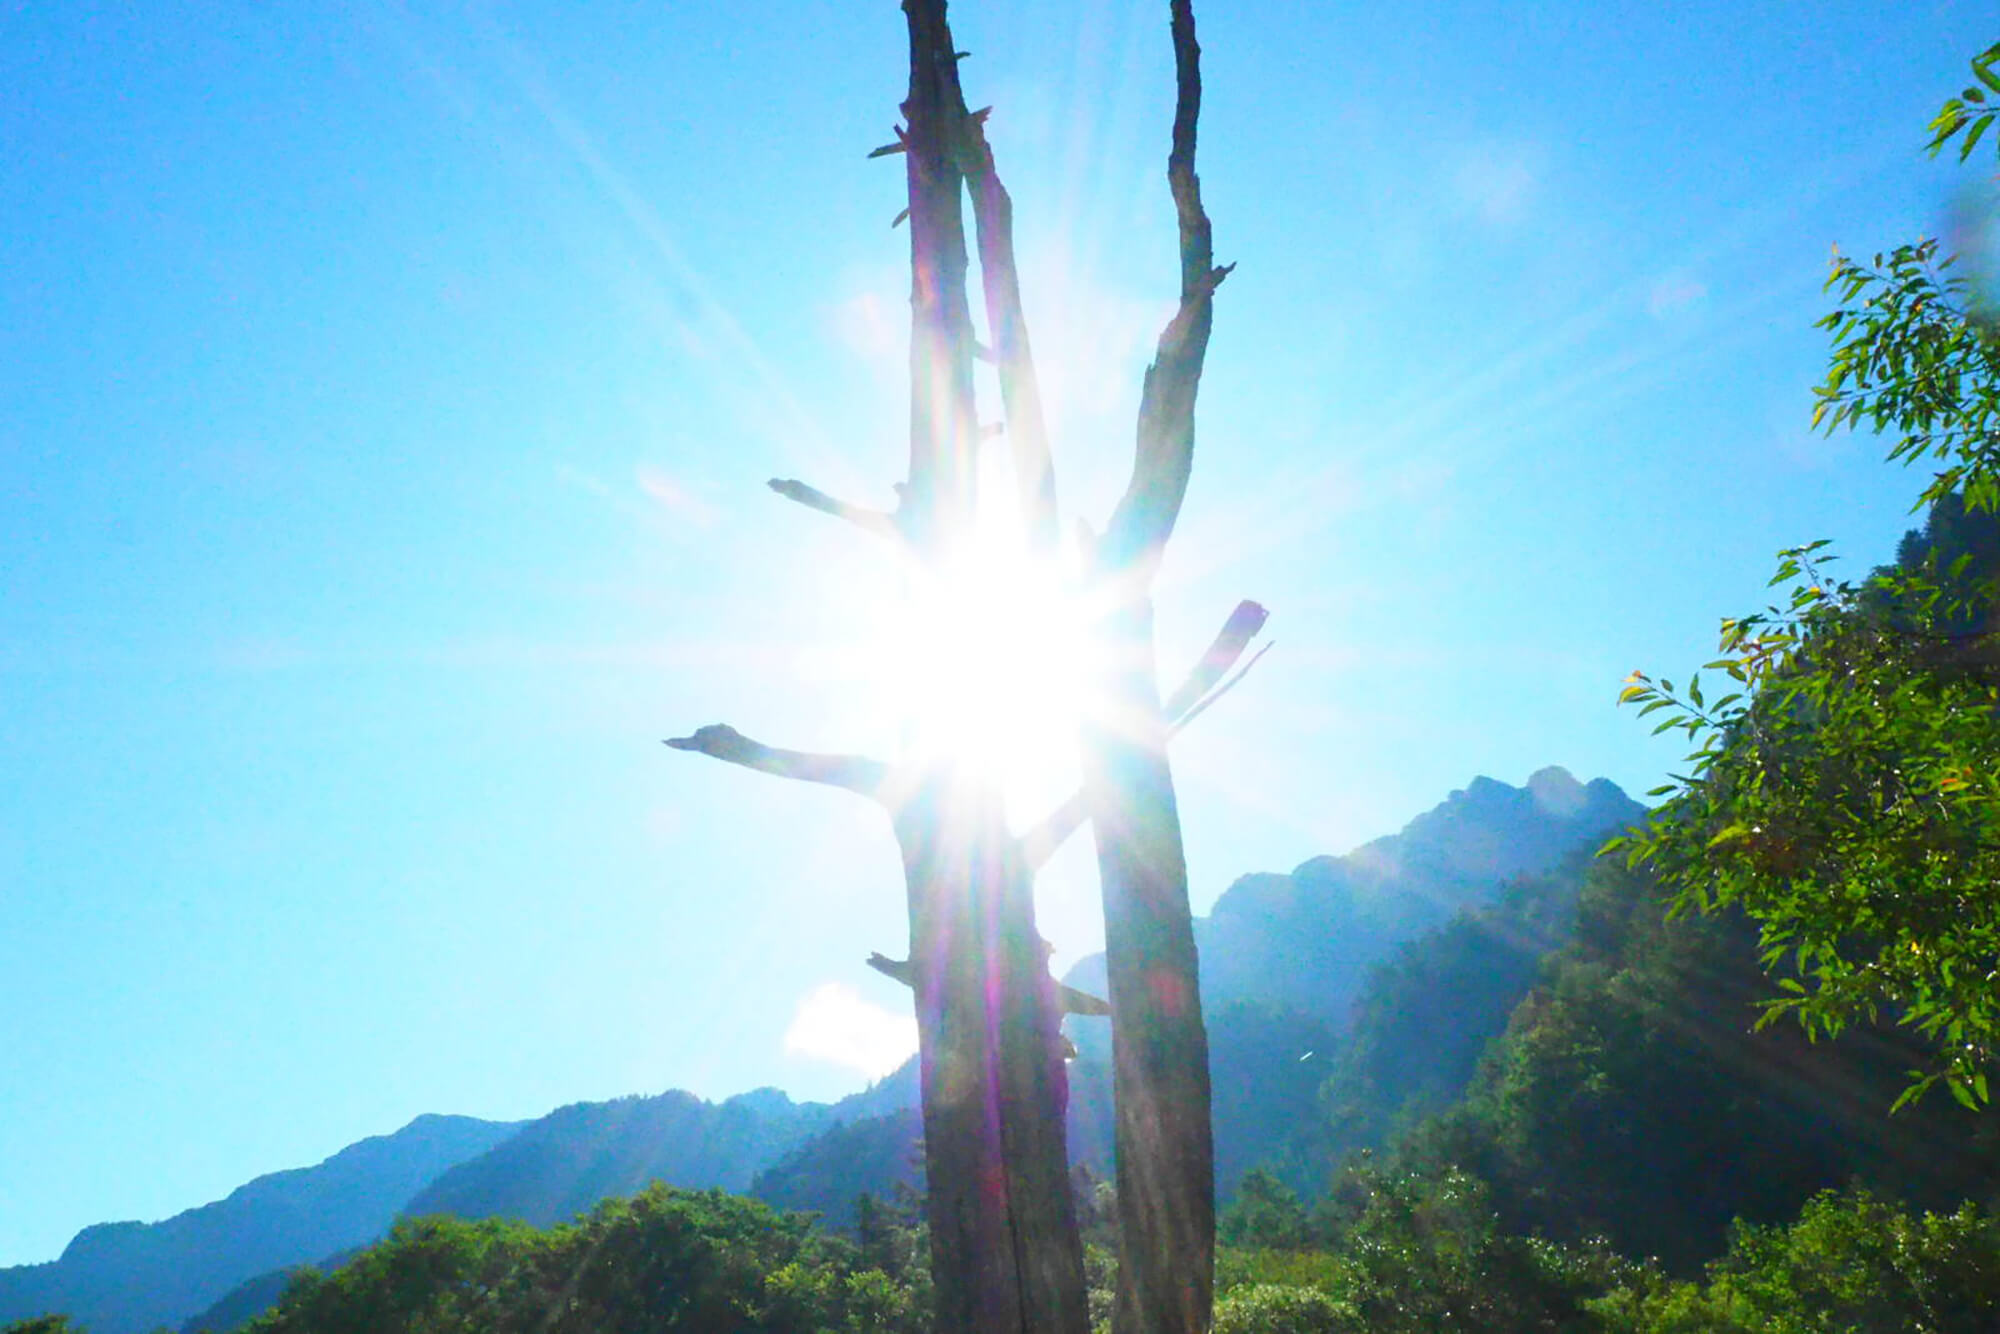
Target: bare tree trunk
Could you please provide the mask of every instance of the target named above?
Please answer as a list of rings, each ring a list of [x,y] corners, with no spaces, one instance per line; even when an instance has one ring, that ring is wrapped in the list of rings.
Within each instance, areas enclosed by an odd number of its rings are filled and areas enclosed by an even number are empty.
[[[1192,463],[1195,401],[1212,321],[1212,294],[1228,270],[1216,268],[1193,161],[1200,100],[1199,58],[1190,0],[1171,0],[1171,28],[1176,59],[1177,101],[1168,173],[1180,231],[1181,299],[1144,380],[1132,479],[1097,548],[1098,576],[1115,605],[1103,626],[1108,665],[1103,686],[1110,716],[1084,735],[1085,791],[1096,839],[1103,892],[1113,1037],[1120,1275],[1113,1325],[1118,1334],[1199,1334],[1209,1327],[1213,1305],[1214,1185],[1208,1054],[1182,839],[1157,682],[1150,584],[1184,498]]]
[[[1185,493],[1192,453],[1194,400],[1208,337],[1211,293],[1227,271],[1213,268],[1192,158],[1200,88],[1189,0],[1172,0],[1178,95],[1169,176],[1181,226],[1182,300],[1144,382],[1134,476],[1096,549],[1096,575],[1114,604],[1103,629],[1116,664],[1105,683],[1120,716],[1085,735],[1085,789],[1024,840],[1009,836],[997,788],[964,757],[930,756],[901,769],[861,757],[777,750],[716,724],[668,743],[742,766],[869,795],[888,809],[904,864],[912,942],[906,974],[916,1000],[937,1329],[954,1334],[1087,1334],[1087,1298],[1065,1148],[1066,1078],[1062,1063],[1059,997],[1034,920],[1032,876],[1050,850],[1088,814],[1096,824],[1111,974],[1124,1275],[1116,1324],[1126,1334],[1206,1330],[1213,1286],[1213,1196],[1206,1050],[1177,811],[1154,666],[1149,585]],[[964,202],[970,190],[990,333],[1024,518],[1032,541],[1048,552],[1057,540],[1055,489],[1014,259],[1011,208],[978,116],[966,112],[943,0],[902,0],[910,38],[910,84],[896,143],[878,151],[906,156],[912,267],[910,471],[896,513],[864,509],[789,479],[770,483],[778,494],[858,525],[934,571],[947,570],[974,517],[977,442]],[[1245,602],[1168,708],[1183,723],[1229,686],[1217,684],[1264,619],[1262,609]]]
[[[1208,1328],[1213,1298],[1214,1189],[1208,1051],[1175,790],[1162,726],[1093,728],[1084,738],[1086,800],[1091,808],[1103,897],[1113,1050],[1120,1268],[1113,1327],[1120,1334],[1195,1334]],[[1109,683],[1125,719],[1158,717],[1149,601],[1121,606],[1107,627],[1124,663]]]
[[[1066,1095],[1055,990],[1032,918],[1031,881],[992,792],[939,771],[926,776],[895,813],[909,890],[913,983],[917,998],[925,1150],[937,1329],[941,1331],[1052,1331],[1081,1334],[1088,1328],[1087,1299],[1064,1141]]]

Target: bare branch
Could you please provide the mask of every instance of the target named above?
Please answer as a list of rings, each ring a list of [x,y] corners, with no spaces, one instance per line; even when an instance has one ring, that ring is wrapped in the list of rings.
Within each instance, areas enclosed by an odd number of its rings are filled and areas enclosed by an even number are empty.
[[[843,788],[871,798],[879,797],[886,787],[890,768],[881,762],[866,757],[795,751],[775,748],[750,739],[725,723],[703,726],[690,736],[668,739],[663,743],[674,749],[694,752],[771,775]]]
[[[1270,646],[1263,649],[1230,680],[1216,689],[1216,684],[1237,660],[1268,619],[1268,612],[1258,602],[1241,600],[1202,657],[1162,708],[1162,715],[1169,723],[1169,740],[1236,685]],[[1018,839],[1020,854],[1033,874],[1088,820],[1088,810],[1085,793],[1079,789]]]
[[[774,479],[768,481],[769,488],[779,495],[815,510],[843,519],[879,536],[900,540],[903,532],[894,513],[859,506],[834,498],[803,482],[793,479]]]
[[[1084,793],[1079,789],[1032,828],[1022,834],[1018,840],[1019,855],[1031,875],[1037,873],[1063,844],[1084,824],[1088,817],[1088,809]]]
[[[1022,302],[1014,245],[1011,199],[1000,179],[983,129],[984,113],[972,117],[966,129],[965,172],[971,195],[983,289],[992,346],[1013,452],[1021,509],[1034,545],[1051,550],[1057,539],[1056,491],[1045,422]]]
[[[1058,983],[1058,995],[1063,1013],[1091,1017],[1109,1017],[1111,1010],[1108,1001],[1084,991]],[[867,961],[868,966],[904,986],[915,987],[915,976],[910,960],[892,960],[878,952],[872,952]]]
[[[1201,91],[1199,57],[1190,0],[1172,0],[1172,34],[1176,60],[1177,102],[1168,167],[1169,186],[1176,208],[1180,242],[1180,306],[1162,333],[1143,383],[1133,473],[1097,551],[1100,565],[1111,572],[1150,568],[1171,535],[1188,486],[1194,443],[1194,409],[1212,323],[1212,294],[1234,266],[1214,267],[1210,224],[1201,201],[1199,180],[1194,168]]]
[[[1275,644],[1274,640],[1262,646],[1256,654],[1225,682],[1191,708],[1177,720],[1170,732],[1170,737],[1189,725],[1210,707],[1233,689]]]
[[[964,235],[962,154],[958,150],[968,119],[942,0],[904,0],[910,40],[910,82],[897,141],[905,148],[912,259],[911,446],[905,526],[916,548],[935,552],[971,513],[976,426],[973,407],[972,354],[973,335],[966,283],[969,264]]]
[[[1262,629],[1268,618],[1267,610],[1254,601],[1245,600],[1240,602],[1188,677],[1162,707],[1162,715],[1170,721],[1179,721],[1226,675],[1240,657],[1249,642]]]
[[[1067,985],[1059,984],[1058,990],[1064,1013],[1092,1017],[1109,1017],[1112,1012],[1108,1001]]]
[[[868,966],[906,987],[915,987],[915,973],[908,960],[892,960],[878,952],[872,952],[867,961]]]

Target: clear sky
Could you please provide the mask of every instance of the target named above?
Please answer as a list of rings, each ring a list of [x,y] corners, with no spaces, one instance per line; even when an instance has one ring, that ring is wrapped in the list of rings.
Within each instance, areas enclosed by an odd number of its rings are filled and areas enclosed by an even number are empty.
[[[905,245],[899,163],[863,159],[888,138],[906,73],[893,2],[143,5],[67,0],[0,18],[0,1191],[0,1264],[49,1259],[87,1222],[164,1216],[432,1110],[517,1119],[570,1101],[681,1087],[715,1097],[766,1084],[831,1098],[892,1057],[906,997],[862,962],[905,945],[903,893],[888,832],[861,804],[665,750],[658,740],[716,720],[788,746],[881,749],[888,703],[865,681],[891,575],[866,539],[766,492],[773,474],[883,504],[904,460]],[[1220,259],[1240,264],[1220,295],[1192,491],[1159,591],[1163,661],[1174,675],[1242,596],[1266,603],[1277,650],[1176,751],[1198,908],[1247,870],[1280,869],[1391,830],[1481,772],[1515,783],[1550,762],[1645,790],[1678,754],[1611,703],[1624,673],[1702,662],[1719,616],[1756,607],[1777,546],[1830,536],[1859,564],[1888,556],[1920,480],[1882,464],[1876,443],[1807,433],[1829,246],[1869,252],[1940,228],[1964,173],[1921,155],[1922,125],[1995,33],[1979,3],[1267,3],[1201,8],[1207,90],[1200,161]],[[1174,296],[1173,230],[1163,179],[1172,72],[1161,0],[964,1],[953,17],[1012,194],[1066,507],[1101,523],[1127,469],[1139,369]],[[1068,959],[1098,943],[1087,848],[1080,842],[1044,877],[1042,927]]]

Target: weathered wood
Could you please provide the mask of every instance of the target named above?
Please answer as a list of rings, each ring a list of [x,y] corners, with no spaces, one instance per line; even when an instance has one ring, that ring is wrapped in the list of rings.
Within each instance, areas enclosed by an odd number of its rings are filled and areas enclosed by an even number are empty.
[[[1102,886],[1112,1032],[1120,1270],[1113,1325],[1118,1334],[1198,1334],[1208,1328],[1213,1302],[1214,1188],[1208,1049],[1175,788],[1166,752],[1164,724],[1148,728],[1136,720],[1157,716],[1159,696],[1153,680],[1151,602],[1134,599],[1113,613],[1105,628],[1127,666],[1104,683],[1120,706],[1114,725],[1087,727],[1083,740],[1085,780]]]
[[[903,861],[912,947],[904,972],[916,1002],[937,1329],[955,1334],[1087,1334],[1087,1300],[1064,1142],[1067,1089],[1059,1021],[1063,1002],[1034,923],[1031,844],[1010,837],[996,788],[961,758],[932,756],[900,768],[859,757],[777,750],[717,724],[668,743],[759,771],[864,792],[888,809]],[[1168,173],[1181,225],[1182,298],[1144,381],[1133,478],[1095,549],[1095,576],[1109,593],[1106,690],[1116,715],[1086,728],[1082,802],[1095,825],[1104,894],[1115,1057],[1123,1275],[1115,1323],[1121,1334],[1206,1330],[1212,1297],[1213,1203],[1207,1058],[1178,818],[1154,666],[1149,584],[1184,497],[1192,457],[1194,400],[1209,334],[1213,291],[1228,270],[1214,268],[1192,160],[1200,84],[1189,0],[1172,0],[1178,100]],[[1044,550],[1055,542],[1055,491],[1013,251],[1011,202],[1000,182],[979,114],[965,109],[943,0],[902,0],[910,37],[910,83],[896,142],[873,155],[904,157],[911,239],[911,431],[908,475],[894,513],[854,506],[794,480],[771,483],[780,495],[898,541],[912,558],[942,571],[973,526],[980,429],[973,399],[973,360],[984,351],[971,330],[964,200],[971,189],[990,332],[1026,523]],[[1190,717],[1229,686],[1214,687],[1262,620],[1246,603],[1185,690]]]
[[[1108,1001],[1068,985],[1058,984],[1057,989],[1061,1012],[1065,1015],[1096,1017],[1108,1017],[1111,1011]],[[866,961],[869,967],[904,986],[915,988],[915,975],[909,960],[894,960],[877,952],[871,954]]]
[[[1000,806],[989,789],[938,773],[920,783],[894,816],[909,892],[912,976],[919,1030],[919,1061],[937,1330],[944,1331],[1081,1334],[1088,1329],[1087,1299],[1064,1141],[1067,1092],[1055,991],[1032,919],[1031,882],[1000,822]]]
[[[984,301],[992,346],[987,355],[996,366],[1011,447],[1022,519],[1031,542],[1039,551],[1054,551],[1058,537],[1055,479],[1020,287],[1014,247],[1012,200],[1000,179],[981,116],[968,123],[963,164],[972,199]]]
[[[1109,714],[1084,729],[1085,790],[1103,889],[1113,1048],[1120,1275],[1113,1316],[1115,1334],[1202,1334],[1212,1321],[1215,1208],[1208,1058],[1183,846],[1156,673],[1150,584],[1184,499],[1192,465],[1195,402],[1212,322],[1212,295],[1227,271],[1213,266],[1210,230],[1193,165],[1201,88],[1191,0],[1170,0],[1178,97],[1167,173],[1180,231],[1180,305],[1164,331],[1143,383],[1132,478],[1096,548],[1096,577],[1114,606],[1101,625],[1107,666],[1100,686]]]
[[[945,757],[916,778],[893,816],[904,859],[918,1028],[936,1328],[954,1334],[1088,1334],[1088,1305],[1064,1137],[1067,1090],[1056,996],[1034,920],[1031,874],[1009,834],[997,790]],[[971,532],[979,432],[971,366],[979,349],[970,322],[963,208],[967,151],[978,124],[963,102],[944,0],[903,0],[910,41],[910,81],[899,138],[906,166],[912,263],[911,452],[899,523],[919,558],[946,564],[953,544]]]
[[[910,470],[904,499],[908,530],[919,548],[936,555],[969,530],[973,511],[977,430],[972,379],[974,339],[967,290],[968,266],[963,214],[963,178],[958,147],[966,116],[943,0],[903,0],[909,36],[910,80],[898,139],[904,144],[911,244],[912,302]]]
[[[1246,600],[1239,604],[1206,651],[1160,711],[1169,724],[1167,735],[1170,740],[1234,685],[1265,650],[1261,650],[1235,677],[1217,687],[1269,616],[1258,603]],[[1020,836],[1021,853],[1032,872],[1037,871],[1088,820],[1090,808],[1086,792],[1081,788]]]

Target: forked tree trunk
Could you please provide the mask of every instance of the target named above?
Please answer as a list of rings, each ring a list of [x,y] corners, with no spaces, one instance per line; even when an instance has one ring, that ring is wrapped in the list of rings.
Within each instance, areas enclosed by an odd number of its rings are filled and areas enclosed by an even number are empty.
[[[1165,749],[1166,727],[1112,726],[1091,729],[1084,738],[1085,782],[1102,882],[1113,1052],[1119,1276],[1112,1328],[1119,1334],[1198,1334],[1208,1328],[1213,1300],[1214,1185],[1208,1050],[1175,789]],[[1153,667],[1151,602],[1137,601],[1116,610],[1107,626],[1122,663],[1105,681],[1125,720],[1158,718],[1159,700]]]
[[[1180,306],[1161,337],[1143,386],[1132,480],[1097,548],[1097,577],[1115,607],[1104,623],[1106,719],[1084,736],[1085,787],[1102,881],[1113,1036],[1120,1274],[1113,1324],[1116,1334],[1200,1334],[1209,1327],[1213,1300],[1214,1192],[1209,1070],[1185,858],[1157,682],[1150,584],[1184,498],[1192,463],[1195,403],[1212,321],[1212,295],[1228,270],[1214,267],[1209,225],[1193,165],[1201,94],[1198,52],[1190,0],[1171,0],[1171,29],[1176,62],[1177,103],[1167,172],[1180,234]]]
[[[937,775],[904,804],[896,818],[910,892],[913,981],[917,997],[924,1138],[937,1329],[941,1331],[1057,1331],[1080,1334],[1088,1328],[1087,1301],[1063,1139],[1066,1096],[1054,991],[1033,925],[1030,883],[992,793]]]
[[[1211,1294],[1213,1209],[1206,1054],[1178,821],[1152,653],[1149,583],[1185,491],[1192,446],[1192,410],[1208,333],[1210,296],[1225,271],[1212,269],[1192,161],[1199,83],[1188,0],[1173,0],[1178,95],[1170,178],[1182,228],[1182,300],[1146,379],[1133,480],[1095,553],[1097,577],[1116,594],[1104,631],[1120,665],[1106,683],[1128,723],[1086,735],[1086,788],[1024,839],[1010,837],[997,789],[962,757],[929,757],[899,768],[865,758],[778,750],[716,724],[667,744],[775,775],[836,786],[874,798],[888,810],[903,860],[912,945],[904,975],[915,990],[937,1329],[943,1334],[1088,1334],[1087,1298],[1065,1147],[1066,1090],[1058,996],[1034,920],[1032,877],[1054,846],[1090,814],[1098,826],[1117,1059],[1119,1186],[1124,1262],[1117,1325],[1128,1334],[1205,1330]],[[857,524],[933,570],[945,569],[974,520],[977,422],[963,201],[971,194],[990,337],[1025,521],[1045,552],[1057,540],[1055,489],[1014,262],[1011,207],[981,125],[964,104],[943,0],[906,0],[911,80],[896,143],[878,151],[906,156],[912,267],[910,471],[894,514],[845,503],[795,480],[772,481],[778,494]],[[1244,603],[1167,711],[1176,723],[1192,717],[1263,621],[1263,609]]]
[[[990,784],[950,769],[949,762],[922,777],[918,800],[904,805],[896,820],[905,855],[916,979],[937,1327],[941,1330],[1085,1333],[1089,1313],[1065,1145],[1066,1090],[1053,985],[1034,920],[1030,874],[1006,828],[1004,807]],[[968,537],[979,430],[972,389],[974,341],[969,310],[963,204],[968,162],[992,178],[990,156],[963,99],[944,0],[903,0],[910,40],[910,82],[901,137],[908,179],[912,267],[912,444],[907,530],[921,556],[948,563],[953,543]],[[985,224],[981,242],[998,240]]]

